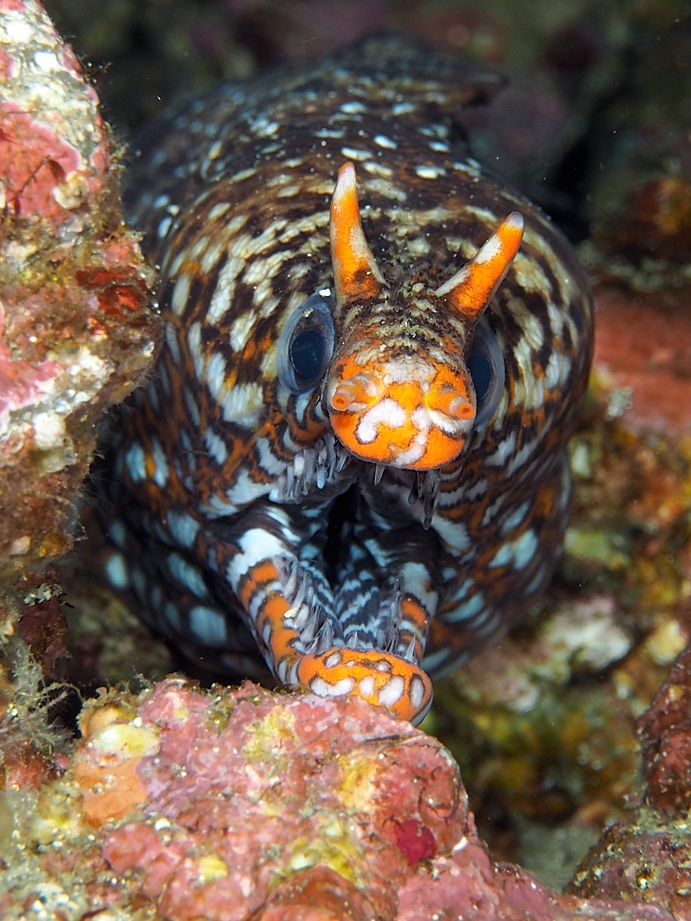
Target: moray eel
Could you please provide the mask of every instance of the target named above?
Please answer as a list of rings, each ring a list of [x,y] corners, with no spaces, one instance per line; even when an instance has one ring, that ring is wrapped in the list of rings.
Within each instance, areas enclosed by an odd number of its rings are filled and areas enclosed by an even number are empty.
[[[99,560],[110,585],[174,645],[219,673],[307,687],[320,696],[355,694],[418,723],[432,704],[431,677],[448,671],[494,640],[538,598],[555,566],[567,520],[570,488],[567,448],[586,386],[592,347],[592,311],[588,288],[570,244],[539,209],[480,167],[465,148],[456,118],[464,106],[488,100],[498,80],[402,38],[374,37],[307,71],[221,88],[164,116],[145,132],[129,172],[128,210],[150,260],[159,266],[165,334],[155,373],[124,410],[95,473],[99,517],[110,544]]]

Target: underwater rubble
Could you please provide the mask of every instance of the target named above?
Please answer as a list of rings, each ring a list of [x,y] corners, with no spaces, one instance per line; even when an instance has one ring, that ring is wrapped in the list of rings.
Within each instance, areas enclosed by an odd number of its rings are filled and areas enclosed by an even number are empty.
[[[678,919],[691,918],[691,822],[688,817],[691,804],[691,649],[686,649],[675,662],[666,681],[650,707],[637,723],[636,732],[642,751],[642,769],[645,786],[643,803],[627,824],[615,824],[608,829],[577,870],[568,892],[584,896],[594,894],[633,901],[638,900],[663,905]]]

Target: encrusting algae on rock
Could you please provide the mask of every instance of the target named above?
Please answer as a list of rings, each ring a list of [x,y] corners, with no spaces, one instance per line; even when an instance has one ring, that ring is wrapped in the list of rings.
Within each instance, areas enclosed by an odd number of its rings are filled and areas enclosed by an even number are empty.
[[[0,0],[0,357],[0,572],[6,580],[73,548],[78,500],[96,445],[96,424],[106,407],[123,399],[141,380],[153,357],[159,323],[150,307],[153,274],[142,258],[136,238],[123,222],[118,193],[119,170],[114,164],[110,135],[99,113],[97,94],[87,82],[73,50],[62,42],[37,0]]]
[[[135,723],[125,708],[111,707],[99,707],[94,710],[88,710],[81,720],[81,728],[88,751],[88,757],[80,758],[78,753],[75,761],[74,776],[82,792],[84,817],[92,824],[98,826],[111,819],[119,818],[130,813],[135,806],[146,801],[147,795],[136,771],[137,765],[143,756],[155,754],[158,750],[158,733]]]
[[[330,700],[303,693],[281,696],[247,683],[238,690],[215,687],[205,693],[183,679],[171,678],[137,696],[114,690],[87,704],[81,719],[83,737],[55,780],[49,777],[33,797],[11,788],[4,797],[14,831],[3,847],[4,870],[0,909],[7,920],[27,917],[26,904],[40,903],[47,915],[76,921],[86,914],[130,920],[141,916],[178,921],[239,921],[249,918],[283,921],[297,917],[371,921],[377,918],[417,921],[436,915],[537,921],[617,918],[621,921],[671,921],[672,916],[660,908],[562,898],[516,866],[493,866],[476,833],[456,764],[438,741],[356,698]]]

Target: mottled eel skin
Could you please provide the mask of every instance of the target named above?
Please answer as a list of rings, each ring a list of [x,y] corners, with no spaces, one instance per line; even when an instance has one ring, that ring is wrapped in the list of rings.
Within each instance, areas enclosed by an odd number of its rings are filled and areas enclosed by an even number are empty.
[[[306,685],[319,695],[357,694],[417,723],[431,706],[431,675],[449,670],[492,641],[536,599],[552,572],[563,536],[570,493],[566,448],[583,396],[591,357],[592,313],[587,286],[570,245],[541,212],[468,158],[453,122],[461,107],[490,97],[496,80],[398,37],[374,37],[303,73],[220,89],[159,121],[150,130],[130,174],[130,211],[151,260],[160,266],[160,299],[165,318],[165,341],[154,377],[122,413],[118,436],[95,473],[101,518],[112,546],[102,562],[109,580],[155,629],[217,671]]]

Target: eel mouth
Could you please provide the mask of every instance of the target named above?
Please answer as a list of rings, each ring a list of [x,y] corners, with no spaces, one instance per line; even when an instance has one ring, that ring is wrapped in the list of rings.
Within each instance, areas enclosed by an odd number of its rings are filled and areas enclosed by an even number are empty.
[[[430,679],[420,667],[378,650],[357,651],[347,648],[333,648],[319,655],[308,655],[301,658],[295,671],[295,679],[318,696],[327,697],[354,695],[374,704],[384,707],[391,715],[418,725],[428,713],[433,700],[433,689]]]
[[[304,684],[321,697],[353,694],[386,707],[394,715],[418,724],[423,718],[432,702],[432,685],[421,666],[429,618],[427,611],[414,596],[403,590],[395,573],[388,574],[377,567],[372,571],[349,556],[349,545],[357,543],[355,510],[358,486],[364,482],[376,489],[387,467],[353,457],[329,432],[313,446],[300,452],[277,482],[269,498],[285,505],[324,500],[327,523],[305,556],[285,557],[279,569],[279,581],[290,608],[283,616],[283,626],[294,632],[292,655],[271,665],[280,682]],[[429,528],[434,511],[441,479],[439,471],[396,471],[396,477],[410,482],[411,526]],[[414,505],[419,504],[418,514],[411,512]]]
[[[279,476],[269,495],[270,500],[279,504],[292,504],[300,502],[306,497],[319,497],[320,492],[326,500],[329,494],[338,495],[346,490],[355,477],[349,477],[346,468],[352,464],[357,464],[360,469],[371,470],[373,486],[378,486],[388,465],[366,460],[355,456],[330,433],[326,433],[317,440],[313,446],[305,447],[294,455],[293,460]],[[422,525],[426,530],[430,527],[438,499],[441,482],[441,472],[439,468],[427,470],[410,471],[411,483],[408,502],[411,506],[420,500],[422,504]]]
[[[352,457],[351,453],[341,445],[331,433],[325,433],[311,446],[305,447],[294,455],[292,464],[288,464],[278,477],[269,495],[270,500],[279,504],[291,504],[300,502],[308,495],[333,487],[340,480],[340,476]]]
[[[405,599],[395,587],[389,586],[380,592],[375,617],[361,614],[362,628],[354,618],[344,625],[336,613],[329,613],[320,602],[308,576],[295,562],[283,591],[287,597],[296,590],[291,608],[282,622],[295,631],[294,655],[272,669],[283,684],[302,684],[320,697],[358,696],[371,703],[384,707],[391,715],[418,725],[430,709],[433,698],[432,683],[420,664],[424,647],[426,613],[419,604],[417,608],[418,631],[412,630]]]

